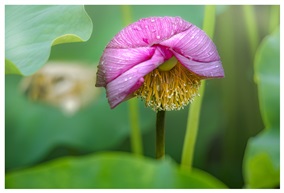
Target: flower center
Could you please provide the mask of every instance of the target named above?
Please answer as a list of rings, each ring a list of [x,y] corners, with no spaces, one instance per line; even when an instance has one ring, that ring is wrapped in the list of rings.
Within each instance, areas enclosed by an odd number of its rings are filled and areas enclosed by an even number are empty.
[[[142,98],[145,102],[146,106],[151,107],[155,111],[162,111],[179,110],[185,107],[188,103],[192,102],[194,97],[198,94],[198,90],[201,82],[199,77],[187,69],[182,65],[174,58],[171,58],[163,64],[145,76],[143,85],[134,93],[137,96]]]

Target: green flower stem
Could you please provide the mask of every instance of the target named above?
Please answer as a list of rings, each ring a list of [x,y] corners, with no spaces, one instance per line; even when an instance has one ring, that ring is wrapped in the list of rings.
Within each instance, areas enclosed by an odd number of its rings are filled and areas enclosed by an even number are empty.
[[[131,130],[131,144],[132,152],[136,155],[143,155],[143,151],[142,140],[141,134],[139,126],[139,113],[138,102],[136,98],[134,98],[128,101],[129,109],[129,114]]]
[[[123,22],[124,26],[125,26],[129,25],[132,21],[132,15],[131,6],[129,5],[122,5],[121,8],[122,12]]]
[[[203,24],[203,31],[205,31],[208,36],[212,39],[213,39],[215,28],[215,14],[216,10],[215,6],[209,5],[207,6],[205,6],[205,12]]]
[[[194,102],[191,105],[188,114],[188,119],[185,137],[185,141],[184,142],[182,155],[181,166],[185,166],[191,169],[193,160],[194,150],[197,134],[198,133],[199,119],[203,95],[205,88],[205,82],[203,79],[199,90],[200,96],[195,98]]]
[[[133,153],[138,156],[143,155],[143,151],[142,138],[139,125],[139,111],[138,102],[136,98],[134,98],[128,101],[129,111],[129,115],[131,131],[131,148]],[[124,25],[126,26],[132,22],[132,18],[131,7],[128,5],[125,5],[121,6],[121,7]]]
[[[157,112],[156,121],[156,159],[159,159],[164,158],[165,154],[165,123],[165,111],[159,111]]]
[[[270,12],[271,17],[270,15],[269,28],[269,33],[272,33],[275,29],[278,25],[279,27],[280,13],[280,6],[278,5],[271,5]]]
[[[259,35],[257,31],[257,24],[254,11],[254,7],[251,5],[244,5],[243,8],[244,15],[245,19],[245,22],[249,38],[249,42],[250,46],[251,54],[254,56],[256,49],[258,45],[259,39]]]
[[[199,89],[199,97],[196,97],[194,101],[190,106],[188,114],[188,118],[186,131],[181,160],[181,167],[186,167],[190,169],[192,168],[193,157],[194,155],[194,150],[197,134],[198,133],[199,119],[201,109],[202,101],[205,89],[205,80],[201,80],[201,85]],[[208,36],[212,38],[214,33],[215,19],[215,6],[205,6],[205,14],[204,18],[203,29],[207,34]]]

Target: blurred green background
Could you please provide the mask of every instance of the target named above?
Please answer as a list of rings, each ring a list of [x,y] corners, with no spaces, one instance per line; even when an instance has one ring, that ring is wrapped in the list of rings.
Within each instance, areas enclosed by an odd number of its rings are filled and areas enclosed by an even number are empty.
[[[200,124],[196,146],[193,167],[199,168],[206,171],[219,179],[231,188],[241,188],[245,185],[242,172],[244,151],[249,138],[259,133],[264,127],[259,108],[257,86],[254,81],[254,59],[256,47],[251,46],[247,26],[256,26],[257,34],[255,41],[257,46],[264,37],[271,33],[270,22],[272,6],[253,6],[256,20],[249,24],[245,15],[243,6],[217,6],[217,15],[213,41],[215,42],[225,70],[225,78],[206,81],[206,89],[201,111]],[[28,167],[60,157],[71,155],[79,156],[95,152],[113,151],[124,151],[131,152],[129,133],[130,131],[127,102],[123,103],[111,111],[105,97],[105,90],[101,88],[100,97],[71,117],[63,114],[59,109],[44,103],[34,102],[27,99],[18,88],[22,77],[14,75],[6,75],[5,82],[5,162],[6,172]],[[84,7],[93,21],[93,32],[91,37],[87,42],[56,45],[52,48],[49,61],[83,62],[93,66],[97,65],[104,48],[111,38],[123,28],[125,14],[123,6],[101,5],[89,5]],[[139,5],[130,7],[132,18],[127,18],[133,21],[150,16],[180,16],[186,20],[202,28],[204,12],[204,6],[181,5],[177,6],[167,5]],[[166,113],[166,154],[173,158],[176,162],[180,163],[188,111],[188,107],[183,110]],[[148,157],[155,158],[155,113],[149,109],[145,108],[143,102],[139,101],[140,113],[140,121],[142,129],[144,154]],[[95,81],[89,84],[95,88]]]

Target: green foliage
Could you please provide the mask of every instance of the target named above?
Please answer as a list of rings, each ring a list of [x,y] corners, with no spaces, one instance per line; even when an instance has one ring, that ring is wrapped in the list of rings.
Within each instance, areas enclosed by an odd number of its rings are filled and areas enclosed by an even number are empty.
[[[280,186],[280,32],[278,28],[274,33],[266,37],[262,42],[257,51],[255,59],[255,81],[258,85],[259,101],[261,113],[265,126],[265,130],[261,133],[249,140],[245,154],[243,170],[244,170],[244,176],[247,188],[274,188]]]
[[[39,6],[10,5],[6,6],[5,19],[5,70],[6,74],[19,74],[27,76],[32,74],[45,64],[49,57],[51,46],[62,43],[73,42],[79,42],[88,40],[92,32],[92,23],[89,17],[86,13],[83,6]]]
[[[6,59],[5,60],[5,73],[8,74],[21,74],[21,73],[18,68],[14,65],[14,63]]]
[[[206,172],[194,169],[190,175],[188,171],[179,169],[171,160],[157,161],[148,158],[136,157],[121,153],[111,153],[101,154],[95,152],[114,150],[130,151],[129,134],[129,122],[127,103],[123,103],[114,110],[110,110],[104,93],[95,101],[72,117],[66,117],[60,110],[48,105],[28,100],[19,90],[19,77],[8,75],[5,79],[5,156],[6,188],[41,187],[102,187],[111,188],[132,187],[167,188],[200,188],[204,187],[223,188],[223,184],[211,175],[215,176],[231,188],[239,188],[246,187],[254,188],[267,187],[277,187],[279,183],[279,100],[279,81],[275,81],[279,76],[279,67],[269,61],[277,61],[277,57],[267,59],[266,55],[272,55],[280,51],[271,52],[276,46],[262,44],[263,51],[258,56],[260,65],[254,67],[248,44],[248,36],[242,6],[217,6],[216,26],[213,39],[220,55],[225,71],[225,79],[207,81],[195,151],[193,167],[200,168]],[[32,35],[41,38],[60,31],[52,30],[49,18],[56,16],[55,22],[72,23],[73,19],[80,23],[74,26],[75,31],[55,34],[51,39],[45,39],[45,51],[39,48],[37,44],[13,45],[13,40],[20,35],[19,30],[28,34],[26,30],[19,29],[6,31],[6,48],[13,47],[12,53],[6,49],[5,66],[6,73],[31,74],[41,67],[47,60],[82,61],[93,65],[97,64],[104,48],[111,38],[124,27],[122,7],[113,5],[85,5],[86,13],[83,6],[42,6],[43,10],[57,9],[51,17],[39,14],[37,6],[6,6],[6,30],[15,20],[7,16],[9,9],[18,7],[33,11],[46,20],[38,25],[32,24],[34,17],[29,18],[30,24],[22,20],[26,16],[21,16],[20,21],[26,24],[18,27],[29,26],[29,29],[37,30],[37,26],[49,26],[43,35]],[[133,17],[130,21],[135,21],[143,17],[171,15],[180,16],[198,26],[202,27],[205,6],[179,5],[158,6],[136,5],[130,7]],[[168,112],[166,118],[166,154],[179,164],[185,131],[188,106],[185,110]],[[155,146],[154,113],[150,110],[144,108],[144,104],[140,103],[140,118],[142,126],[144,157],[154,157]],[[256,24],[259,41],[270,32],[270,6],[253,6],[256,16]],[[17,59],[21,62],[32,59],[29,63],[35,62],[24,71],[15,61],[7,55],[29,50],[30,46],[36,46],[34,54]],[[94,31],[90,38],[91,24],[86,12],[93,21]],[[266,129],[259,136],[255,136],[263,127],[260,112]],[[275,42],[275,36],[269,36],[265,42]],[[88,42],[64,44],[60,43],[88,40]],[[55,159],[68,155],[76,155],[77,158],[70,157]],[[279,20],[273,19],[275,25],[279,25]],[[88,156],[82,155],[93,152],[96,154]],[[95,183],[90,184],[90,179],[94,179]],[[86,19],[78,18],[79,14]],[[243,158],[246,143],[245,159]],[[133,178],[124,178],[129,175]],[[93,81],[90,86],[95,86]],[[257,88],[253,81],[257,82]],[[241,172],[243,167],[243,177]]]
[[[246,150],[246,154],[244,160],[244,172],[246,183],[246,188],[274,188],[280,185],[280,143],[279,130],[271,129],[267,131],[264,131],[255,137],[251,138],[248,142],[248,146]]]
[[[255,59],[255,74],[254,79],[258,86],[259,103],[262,116],[266,129],[274,128],[279,129],[280,123],[280,32],[278,27],[274,33],[268,36],[264,39],[262,43],[259,47]]]
[[[127,104],[124,103],[114,110],[110,109],[103,93],[99,98],[88,106],[72,116],[67,116],[58,109],[46,104],[33,102],[29,100],[16,88],[19,84],[20,77],[14,76],[6,76],[6,86],[5,93],[6,99],[5,104],[5,112],[6,118],[5,123],[7,128],[6,133],[6,138],[5,142],[6,148],[5,154],[6,168],[11,169],[30,165],[42,160],[47,153],[51,151],[53,147],[62,146],[71,147],[76,152],[87,152],[107,149],[113,147],[126,138],[130,132],[130,124],[128,123]],[[143,119],[141,126],[142,132],[146,132],[149,128],[154,127],[153,123],[155,116],[149,109],[143,108],[144,104],[140,103],[141,110],[140,115]],[[23,109],[23,111],[18,110],[18,108]]]
[[[147,158],[141,158],[125,153],[103,153],[78,158],[68,157],[60,159],[28,169],[11,173],[6,176],[6,188],[225,188],[225,185],[213,177],[199,170],[195,170],[191,173],[185,171],[181,171],[169,158],[158,161]]]

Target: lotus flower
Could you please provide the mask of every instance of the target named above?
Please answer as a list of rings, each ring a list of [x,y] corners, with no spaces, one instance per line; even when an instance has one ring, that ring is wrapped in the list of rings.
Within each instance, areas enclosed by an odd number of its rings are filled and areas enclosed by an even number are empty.
[[[96,87],[105,87],[108,101],[112,109],[122,102],[134,96],[140,97],[144,100],[146,105],[156,111],[167,110],[178,110],[182,108],[192,101],[194,96],[198,95],[198,89],[200,85],[200,80],[212,78],[220,78],[224,77],[224,71],[216,48],[213,42],[201,29],[179,17],[152,17],[141,19],[123,29],[109,42],[104,51],[98,66]]]

